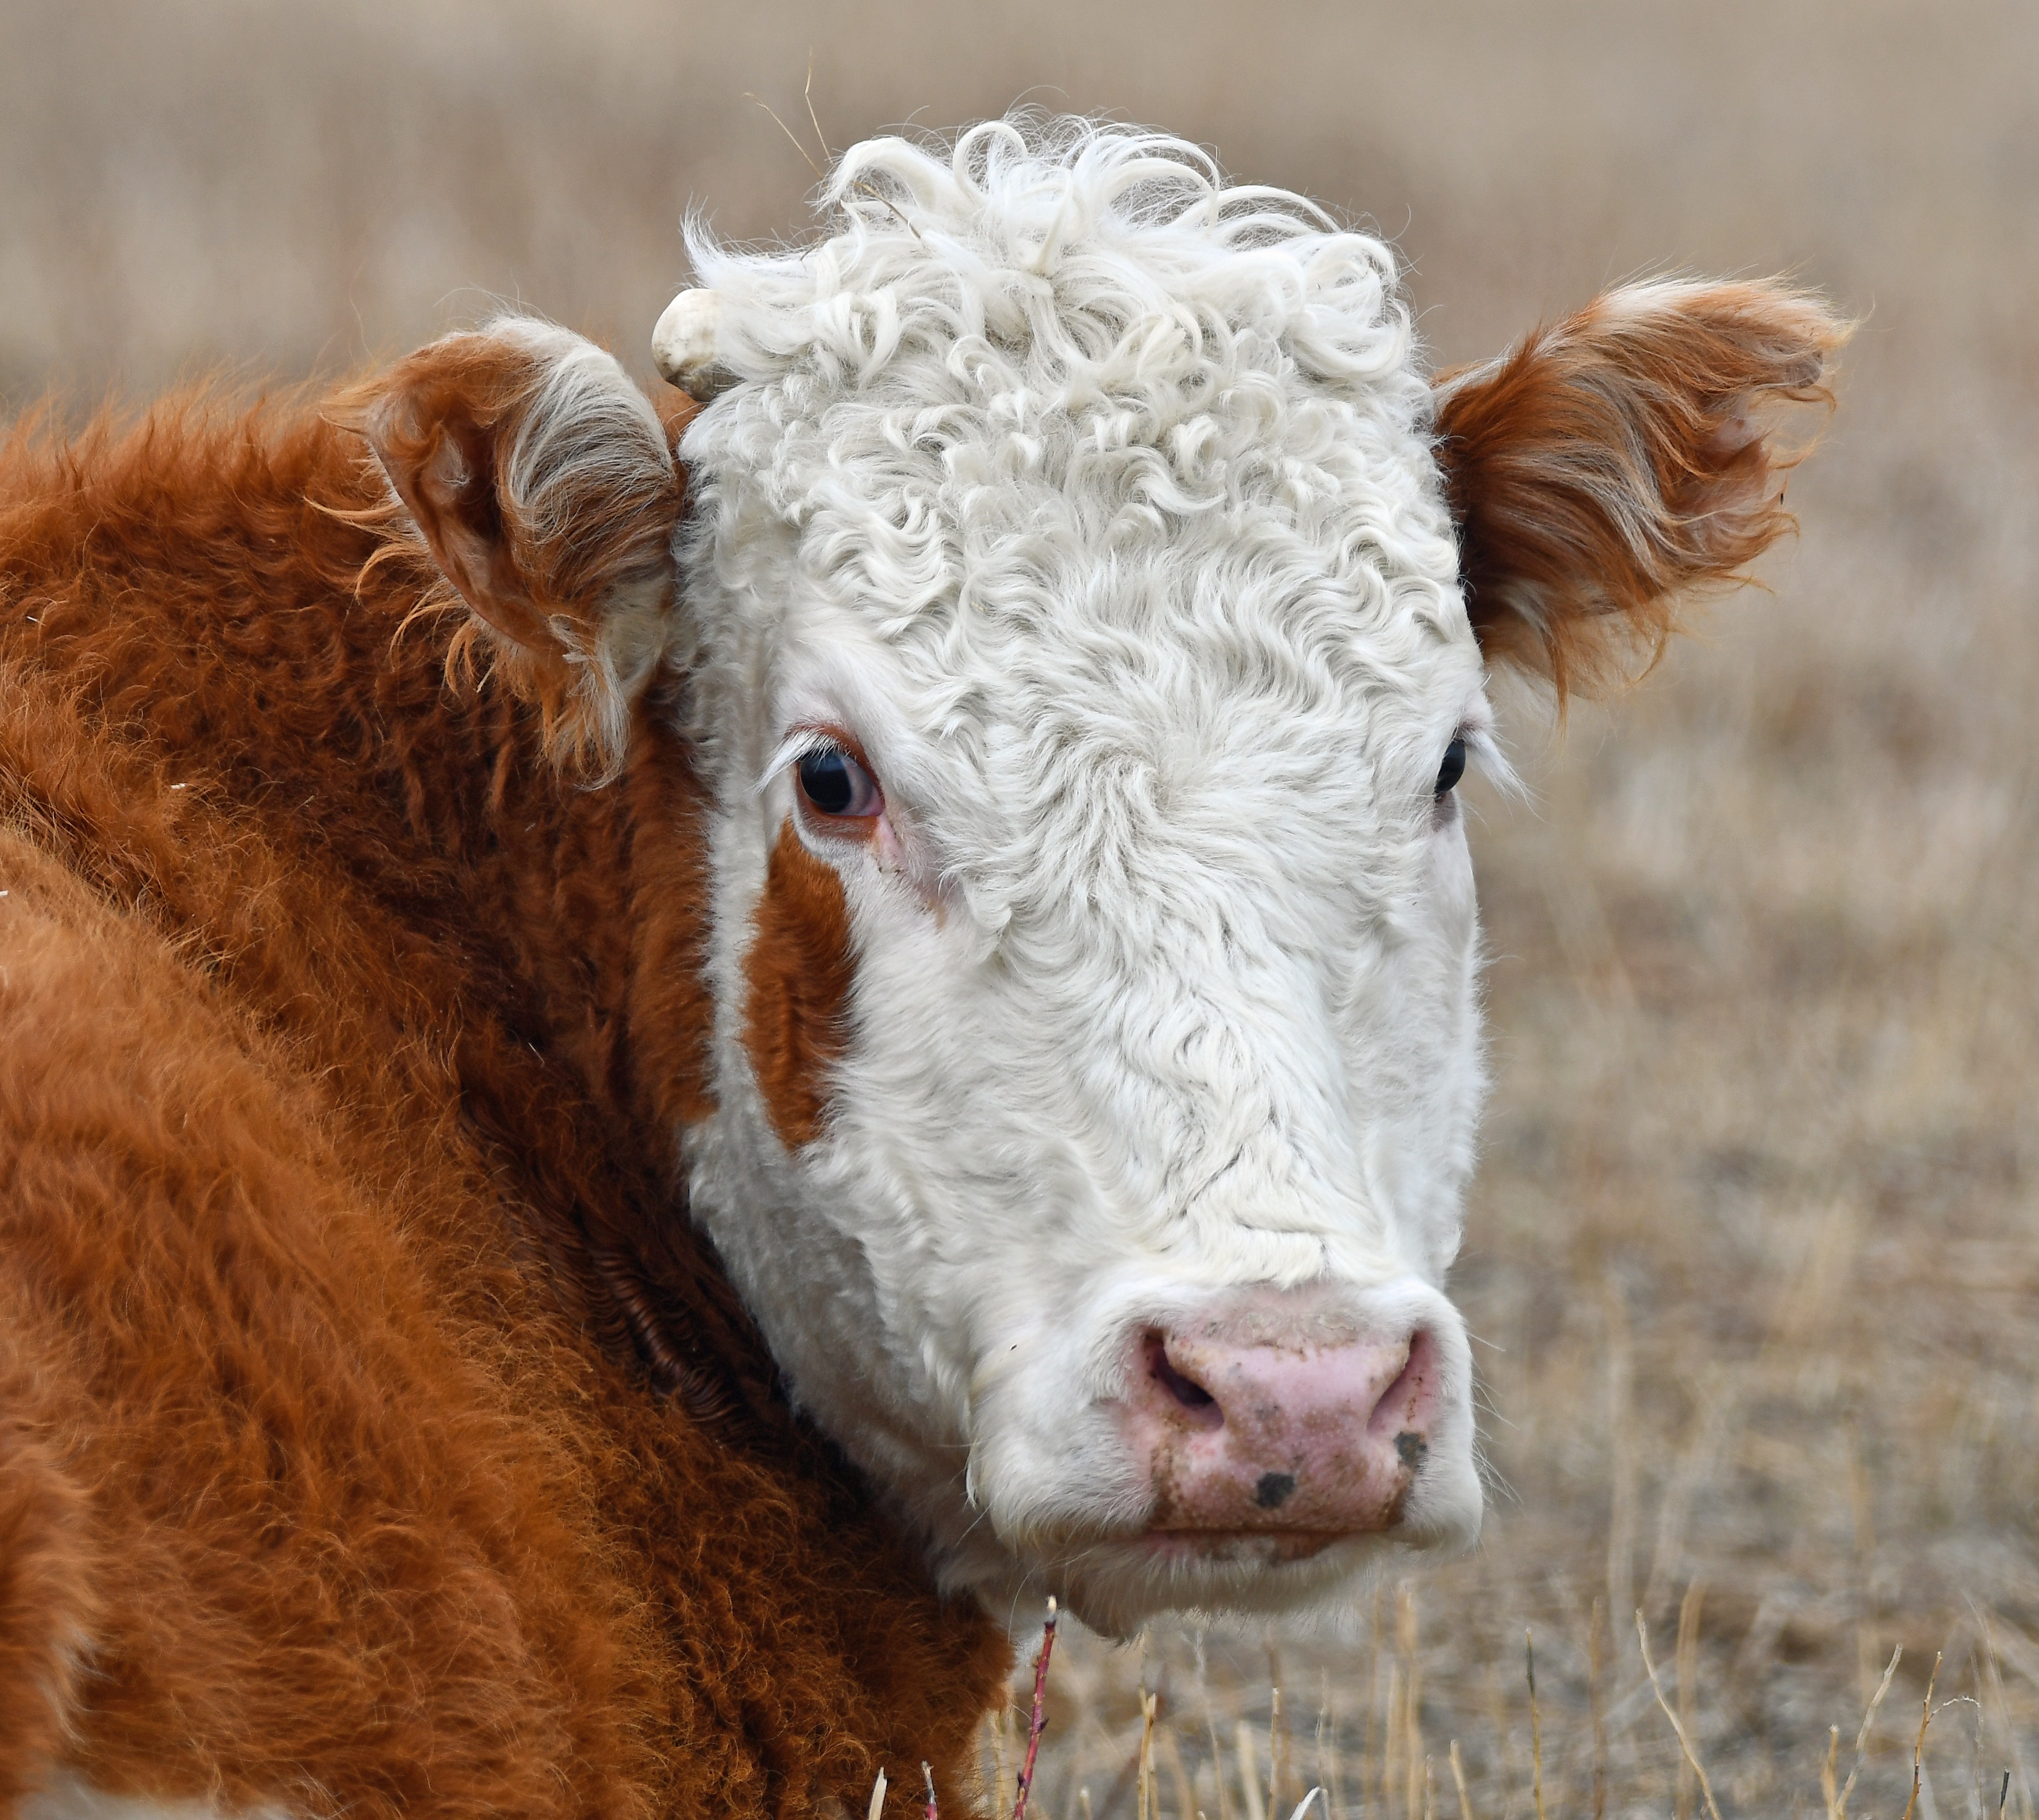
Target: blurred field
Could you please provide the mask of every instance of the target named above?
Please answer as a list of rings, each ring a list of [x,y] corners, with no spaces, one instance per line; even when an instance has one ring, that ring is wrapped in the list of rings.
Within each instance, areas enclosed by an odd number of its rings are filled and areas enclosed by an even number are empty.
[[[675,226],[693,201],[742,234],[793,232],[811,175],[747,89],[795,122],[811,46],[815,108],[834,145],[908,117],[944,127],[1027,100],[1151,120],[1213,145],[1238,173],[1308,190],[1396,239],[1438,358],[1464,359],[1638,268],[1796,271],[1865,316],[1825,448],[1794,485],[1805,536],[1635,693],[1576,713],[1562,744],[1530,697],[1509,710],[1533,803],[1475,797],[1498,1085],[1456,1290],[1482,1341],[1494,1507],[1479,1555],[1382,1592],[1342,1640],[1153,1635],[1136,1651],[1069,1636],[1057,1655],[1042,1811],[1134,1813],[1142,1685],[1156,1692],[1159,1811],[1252,1820],[1323,1779],[1346,1815],[1458,1815],[1452,1740],[1479,1820],[1536,1811],[1524,1628],[1535,1629],[1543,1808],[1551,1815],[1704,1811],[1642,1671],[1631,1614],[1645,1609],[1667,1700],[1682,1710],[1725,1814],[1817,1813],[1831,1726],[1843,1780],[1882,1666],[1903,1647],[1848,1812],[1892,1820],[1904,1809],[1927,1673],[1940,1664],[1916,1813],[1937,1820],[2039,1801],[2039,10],[2027,4],[1342,4],[704,6],[655,5],[0,3],[0,400],[145,390],[215,365],[293,377],[399,351],[506,294],[613,341],[640,370],[650,322],[684,275]]]

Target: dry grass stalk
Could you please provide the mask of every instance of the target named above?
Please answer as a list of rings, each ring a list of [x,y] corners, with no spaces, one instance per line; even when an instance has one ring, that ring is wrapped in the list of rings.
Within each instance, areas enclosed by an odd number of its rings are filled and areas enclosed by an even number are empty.
[[[1870,1604],[1866,1591],[1875,1543],[1870,1485],[1864,1457],[1859,1420],[1851,1418],[1846,1427],[1846,1460],[1849,1502],[1856,1569],[1865,1612],[1855,1626],[1859,1682],[1865,1697],[1872,1690],[1878,1650],[1874,1625],[1867,1614]]]
[[[803,100],[825,160],[832,157],[827,138],[821,127],[812,98],[814,52],[811,44],[803,94]]]
[[[1392,1727],[1388,1720],[1395,1693],[1394,1669],[1391,1661],[1386,1705],[1383,1704],[1380,1689],[1382,1657],[1378,1642],[1383,1632],[1382,1606],[1384,1591],[1377,1582],[1373,1589],[1369,1634],[1373,1646],[1369,1653],[1367,1695],[1361,1706],[1361,1739],[1358,1799],[1362,1812],[1371,1804],[1373,1811],[1385,1815]]]
[[[1984,1685],[1992,1698],[1999,1731],[2009,1740],[2012,1757],[2011,1769],[2006,1771],[2007,1780],[2003,1799],[2007,1800],[2011,1770],[2015,1769],[2020,1798],[2019,1820],[2033,1820],[2033,1805],[2016,1730],[2013,1726],[1995,1638],[1988,1613],[1970,1602],[1981,1636],[1980,1665]]]
[[[1593,1820],[1604,1820],[1608,1789],[1608,1745],[1602,1693],[1606,1613],[1604,1601],[1597,1597],[1593,1602],[1589,1638],[1589,1698],[1593,1749]]]
[[[989,1736],[993,1760],[992,1783],[993,1820],[1008,1820],[1004,1797],[1007,1773],[1006,1742],[1010,1709],[1009,1701],[985,1717],[985,1725]]]
[[[1140,1696],[1142,1727],[1137,1765],[1137,1820],[1154,1820],[1153,1739],[1159,1695],[1143,1690]]]
[[[1842,1811],[1837,1793],[1836,1765],[1839,1740],[1838,1727],[1829,1726],[1829,1747],[1821,1769],[1821,1788],[1827,1820],[1841,1820]]]
[[[1841,1791],[1835,1809],[1836,1820],[1845,1820],[1847,1807],[1865,1761],[1868,1740],[1879,1708],[1889,1689],[1902,1655],[1902,1645],[1896,1647],[1866,1708],[1855,1743],[1854,1759],[1849,1776]]]
[[[1421,1726],[1421,1665],[1417,1601],[1413,1586],[1405,1580],[1397,1589],[1396,1632],[1398,1651],[1404,1665],[1403,1713],[1405,1733],[1403,1742],[1406,1788],[1403,1811],[1408,1820],[1416,1820],[1422,1772],[1423,1752]]]
[[[1193,1636],[1193,1651],[1199,1699],[1209,1746],[1211,1769],[1218,1811],[1218,1820],[1231,1820],[1223,1753],[1210,1697],[1206,1634],[1199,1629]]]
[[[1914,1746],[1911,1791],[1904,1811],[1903,1820],[1911,1820],[1918,1799],[1922,1776],[1923,1746],[1933,1712],[1932,1699],[1942,1659],[1942,1655],[1937,1652],[1922,1705],[1921,1722]]]
[[[1184,1820],[1194,1811],[1193,1780],[1184,1759],[1179,1737],[1174,1725],[1161,1727],[1159,1735],[1161,1750],[1175,1787],[1176,1814]]]
[[[1335,1778],[1327,1765],[1326,1746],[1327,1727],[1331,1724],[1331,1702],[1328,1670],[1320,1674],[1320,1695],[1315,1735],[1315,1766],[1316,1783],[1326,1789],[1327,1812],[1333,1820],[1343,1820],[1342,1806],[1334,1785]]]
[[[1320,1754],[1318,1780],[1326,1787],[1327,1810],[1333,1820],[1349,1820],[1344,1786],[1344,1750],[1334,1746],[1330,1753],[1327,1765]],[[1327,1725],[1334,1738],[1338,1735],[1338,1711],[1329,1690],[1328,1674],[1325,1681],[1326,1704],[1324,1709]]]
[[[1278,1681],[1270,1687],[1270,1708],[1269,1726],[1270,1765],[1268,1789],[1268,1807],[1270,1814],[1278,1813],[1283,1796],[1285,1757],[1281,1692]]]
[[[1668,1594],[1673,1571],[1685,1553],[1684,1536],[1693,1502],[1701,1486],[1714,1476],[1714,1467],[1743,1393],[1741,1375],[1730,1371],[1710,1371],[1699,1390],[1688,1439],[1661,1496],[1651,1567],[1641,1603],[1646,1610],[1654,1610]]]
[[[1457,1740],[1454,1738],[1449,1746],[1449,1758],[1459,1807],[1459,1820],[1475,1820],[1469,1796],[1460,1746]]]
[[[799,138],[769,104],[755,94],[746,90],[742,97],[763,110],[780,129],[819,181],[826,181],[826,173],[822,166],[833,157],[821,127],[812,101],[813,52],[811,47],[803,98],[822,154],[823,164],[817,164]],[[867,179],[859,179],[851,186],[857,192],[876,201],[912,233],[917,240],[922,238],[917,226]]]
[[[1657,1703],[1672,1726],[1686,1758],[1696,1775],[1711,1820],[1722,1820],[1707,1773],[1697,1756],[1684,1727],[1664,1694],[1649,1648],[1646,1621],[1639,1607],[1635,1613],[1638,1636],[1646,1672]]]
[[[1545,1820],[1542,1766],[1540,1714],[1536,1687],[1532,1632],[1525,1628],[1525,1664],[1532,1723],[1532,1788],[1535,1811],[1538,1820]]]
[[[1237,1722],[1235,1735],[1239,1780],[1248,1820],[1267,1820],[1267,1812],[1262,1795],[1251,1726],[1243,1717]]]
[[[1699,1622],[1705,1590],[1703,1583],[1695,1580],[1689,1583],[1681,1602],[1674,1664],[1679,1712],[1685,1731],[1689,1734],[1695,1727],[1694,1704],[1696,1694]],[[1692,1782],[1689,1765],[1681,1760],[1679,1773],[1676,1801],[1677,1820],[1690,1820]]]
[[[798,137],[766,101],[753,93],[746,90],[742,98],[751,102],[767,114],[792,145],[818,181],[825,178],[825,173]],[[824,147],[824,157],[828,156]]]
[[[1057,1600],[1051,1595],[1048,1600],[1041,1646],[1035,1663],[1033,1693],[1024,1761],[1017,1782],[1012,1820],[1025,1820],[1035,1774],[1038,1744],[1046,1723],[1044,1706],[1045,1685],[1057,1624],[1058,1613]]]
[[[1403,1679],[1400,1662],[1391,1659],[1388,1668],[1379,1756],[1376,1807],[1384,1816],[1388,1814],[1392,1792],[1397,1787],[1401,1768],[1401,1755],[1404,1732],[1402,1719]]]
[[[1638,1469],[1633,1422],[1634,1386],[1631,1330],[1625,1298],[1620,1283],[1611,1276],[1604,1284],[1604,1371],[1611,1455],[1606,1592],[1610,1611],[1629,1609],[1634,1605],[1634,1560]]]

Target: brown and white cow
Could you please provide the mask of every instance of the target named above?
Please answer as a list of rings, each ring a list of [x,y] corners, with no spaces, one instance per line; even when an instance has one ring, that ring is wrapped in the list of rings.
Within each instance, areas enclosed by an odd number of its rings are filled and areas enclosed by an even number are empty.
[[[1440,384],[1426,378],[1386,248],[1278,191],[1228,188],[1190,147],[1064,122],[978,128],[946,153],[881,139],[841,161],[814,243],[769,254],[693,245],[704,285],[667,312],[656,347],[677,391],[655,406],[588,343],[526,319],[447,339],[322,407],[180,400],[70,441],[25,427],[0,465],[0,1815],[785,1813],[862,1797],[877,1764],[932,1759],[946,1790],[1009,1655],[996,1625],[1048,1592],[1111,1631],[1164,1609],[1281,1611],[1336,1602],[1384,1558],[1468,1542],[1479,1519],[1464,1329],[1445,1296],[1481,1085],[1473,881],[1452,789],[1468,755],[1497,764],[1482,679],[1501,660],[1576,684],[1661,643],[1680,591],[1733,575],[1786,526],[1766,407],[1813,397],[1840,327],[1817,301],[1771,283],[1635,286]]]

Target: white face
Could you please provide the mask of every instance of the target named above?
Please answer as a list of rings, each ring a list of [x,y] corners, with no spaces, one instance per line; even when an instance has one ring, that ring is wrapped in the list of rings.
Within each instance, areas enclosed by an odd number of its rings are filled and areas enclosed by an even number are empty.
[[[743,377],[687,433],[695,518],[684,552],[704,753],[718,803],[714,848],[718,1112],[686,1137],[694,1202],[802,1402],[926,1535],[944,1579],[1001,1602],[1031,1588],[1121,1633],[1162,1608],[1278,1610],[1326,1602],[1388,1553],[1468,1543],[1479,1521],[1464,1328],[1441,1288],[1457,1243],[1481,1084],[1474,888],[1456,798],[1437,787],[1455,741],[1483,747],[1489,721],[1405,328],[1374,242],[1325,233],[1345,333],[1302,286],[1291,325],[1186,335],[1209,298],[1100,336],[1096,269],[1040,281],[1028,334],[973,331],[953,269],[840,279],[855,305],[803,305],[802,337],[770,336],[787,255],[716,270]],[[841,260],[940,261],[940,248],[865,232]],[[1126,238],[1132,277],[1221,289]],[[1202,236],[1209,270],[1254,301],[1223,262],[1257,258]]]

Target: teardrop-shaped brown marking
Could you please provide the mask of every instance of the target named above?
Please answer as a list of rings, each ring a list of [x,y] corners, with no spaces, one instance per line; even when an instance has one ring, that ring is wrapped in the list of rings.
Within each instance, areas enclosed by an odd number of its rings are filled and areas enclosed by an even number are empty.
[[[770,855],[765,885],[754,916],[754,935],[745,961],[747,993],[744,1044],[773,1128],[789,1150],[810,1144],[821,1135],[834,1071],[845,1047],[847,1003],[854,972],[847,905],[841,880],[833,869],[808,851],[788,817]]]

